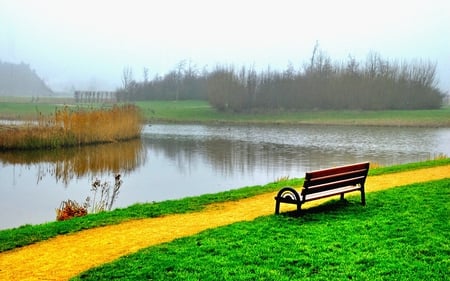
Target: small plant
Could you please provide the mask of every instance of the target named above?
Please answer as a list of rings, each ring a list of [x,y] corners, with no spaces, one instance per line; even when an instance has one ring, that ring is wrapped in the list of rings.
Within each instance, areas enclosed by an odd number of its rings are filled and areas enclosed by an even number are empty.
[[[57,221],[62,221],[70,219],[74,217],[79,217],[87,215],[87,208],[86,204],[82,205],[81,205],[75,201],[69,199],[69,200],[61,202],[60,206],[56,211],[56,217]]]
[[[81,204],[73,200],[62,201],[59,208],[56,209],[56,221],[62,221],[67,220],[75,217],[79,217],[87,215],[89,210],[89,213],[96,213],[104,211],[110,211],[115,200],[116,200],[119,193],[119,190],[123,182],[121,179],[121,174],[114,175],[115,183],[112,185],[106,181],[102,183],[98,178],[92,184],[91,191],[95,192],[94,193],[92,203],[90,197],[88,196],[82,206]],[[98,191],[100,196],[101,197],[97,198]]]
[[[94,194],[93,195],[92,203],[90,197],[86,197],[86,203],[87,208],[90,208],[90,213],[96,213],[108,210],[111,210],[113,204],[119,194],[119,190],[123,182],[121,179],[121,174],[114,175],[114,181],[115,179],[114,185],[106,181],[102,183],[98,178],[91,184],[91,190]],[[99,198],[96,196],[99,195]]]
[[[447,159],[449,158],[446,154],[442,153],[440,153],[436,155],[431,159],[434,160],[440,160]]]
[[[370,162],[370,168],[372,169],[381,168],[384,166],[378,162]]]
[[[290,180],[289,179],[289,175],[285,176],[281,176],[277,178],[276,178],[274,182],[277,183],[284,181]]]

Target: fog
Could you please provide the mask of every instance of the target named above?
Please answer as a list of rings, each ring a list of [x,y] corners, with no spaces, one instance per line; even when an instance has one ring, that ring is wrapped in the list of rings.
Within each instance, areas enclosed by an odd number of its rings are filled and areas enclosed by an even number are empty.
[[[269,64],[272,69],[285,69],[290,62],[297,69],[310,58],[315,43],[319,42],[321,48],[334,60],[346,60],[349,55],[362,62],[370,52],[375,52],[386,58],[399,61],[423,60],[437,63],[437,75],[440,89],[445,92],[450,91],[450,2],[443,0],[419,1],[285,1],[205,1],[201,0],[183,1],[48,1],[0,0],[0,60],[4,62],[27,63],[54,91],[85,90],[113,90],[120,86],[123,67],[131,67],[135,80],[143,80],[143,68],[148,68],[150,77],[164,74],[173,69],[182,60],[189,60],[200,69],[213,67],[217,64],[249,65],[257,69],[266,69]]]

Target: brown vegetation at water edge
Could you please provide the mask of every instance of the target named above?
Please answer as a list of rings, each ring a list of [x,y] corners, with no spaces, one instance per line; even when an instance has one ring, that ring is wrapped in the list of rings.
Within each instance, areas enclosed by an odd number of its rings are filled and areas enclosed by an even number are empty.
[[[72,146],[86,144],[103,143],[127,140],[139,137],[141,132],[142,124],[139,109],[133,105],[123,105],[105,109],[87,110],[78,108],[77,110],[73,110],[67,107],[61,110],[56,111],[54,115],[46,116],[40,114],[36,123],[30,123],[26,125],[9,127],[2,128],[0,138],[0,149],[21,149],[52,148]]]
[[[86,206],[81,205],[75,201],[69,200],[62,202],[59,208],[56,209],[56,217],[57,221],[62,221],[70,219],[76,217],[84,216],[87,215],[87,210]]]

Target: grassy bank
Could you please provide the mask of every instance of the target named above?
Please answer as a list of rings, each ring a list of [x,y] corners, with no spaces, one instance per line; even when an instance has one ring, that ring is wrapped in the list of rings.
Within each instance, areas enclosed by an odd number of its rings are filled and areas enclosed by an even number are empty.
[[[236,200],[253,196],[269,192],[275,192],[280,188],[287,185],[294,186],[302,186],[303,179],[291,179],[268,184],[267,185],[246,187],[214,194],[208,194],[196,197],[190,197],[178,200],[171,200],[155,203],[135,204],[127,208],[114,210],[114,211],[88,215],[84,217],[75,218],[71,220],[59,222],[53,222],[37,225],[26,225],[12,229],[0,230],[0,252],[30,244],[63,234],[76,232],[85,229],[114,224],[133,219],[156,217],[171,214],[191,212],[201,210],[209,204]],[[437,160],[392,166],[390,167],[371,169],[368,175],[379,175],[436,166],[450,165],[450,158]]]
[[[212,123],[269,124],[309,124],[344,125],[368,125],[391,126],[420,126],[443,127],[450,127],[450,107],[446,107],[438,110],[397,110],[375,111],[321,111],[277,112],[270,112],[247,114],[237,114],[230,112],[218,112],[205,101],[197,101],[144,101],[135,103],[142,111],[144,119],[149,122]],[[31,119],[36,118],[37,113],[48,114],[54,112],[56,108],[62,107],[59,99],[52,104],[49,100],[44,103],[6,102],[0,102],[0,119]]]
[[[448,199],[450,192],[450,179],[411,185],[375,193],[369,193],[370,208],[361,208],[358,198],[352,198],[346,203],[335,201],[308,210],[306,215],[296,219],[287,215],[262,217],[250,222],[240,222],[227,226],[205,231],[200,234],[176,240],[172,242],[145,249],[116,261],[88,271],[73,279],[76,280],[258,280],[441,280],[450,274],[449,260],[450,246],[448,239],[450,232],[448,217],[450,206]]]
[[[398,110],[376,111],[320,111],[278,112],[243,114],[239,114],[215,111],[206,101],[180,101],[176,102],[164,101],[148,101],[135,103],[142,109],[145,119],[151,122],[202,122],[206,123],[217,122],[264,124],[312,124],[335,125],[367,125],[390,126],[419,126],[450,127],[450,108],[443,108],[439,110]]]
[[[141,130],[141,120],[140,113],[137,107],[133,105],[124,105],[103,109],[92,109],[88,110],[80,108],[72,109],[68,107],[56,111],[50,115],[38,114],[38,118],[33,122],[19,126],[0,126],[0,149],[21,149],[54,148],[65,147],[79,145],[101,143],[114,142],[139,137]]]
[[[36,120],[41,113],[45,115],[52,114],[56,110],[60,109],[64,107],[64,105],[58,105],[54,103],[40,103],[40,104],[20,102],[15,101],[13,102],[0,102],[0,119],[15,120]]]

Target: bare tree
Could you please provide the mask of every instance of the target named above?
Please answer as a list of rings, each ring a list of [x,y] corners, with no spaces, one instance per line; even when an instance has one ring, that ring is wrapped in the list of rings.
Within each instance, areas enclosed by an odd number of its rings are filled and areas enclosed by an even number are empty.
[[[123,68],[122,77],[122,83],[123,89],[127,89],[129,87],[130,83],[133,79],[133,75],[132,68],[128,66],[127,66]]]
[[[176,99],[178,102],[179,98],[180,91],[183,75],[184,70],[185,68],[186,62],[184,59],[177,64],[176,79]]]
[[[148,72],[149,74],[149,69],[146,67],[144,67],[143,72],[144,80],[144,84],[148,84],[149,79]]]

